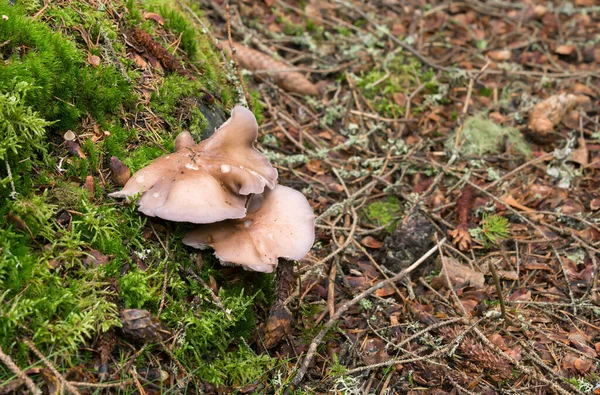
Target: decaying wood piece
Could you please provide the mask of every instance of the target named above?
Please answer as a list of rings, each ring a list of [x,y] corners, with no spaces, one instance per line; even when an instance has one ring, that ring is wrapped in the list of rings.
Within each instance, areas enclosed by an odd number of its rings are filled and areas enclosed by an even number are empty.
[[[246,47],[238,43],[231,43],[236,52],[236,57],[241,67],[256,73],[261,73],[270,76],[277,85],[287,91],[312,96],[318,96],[319,92],[316,86],[301,74],[295,71],[291,70],[289,66],[261,52]],[[222,44],[222,48],[231,56],[231,49],[228,44]]]

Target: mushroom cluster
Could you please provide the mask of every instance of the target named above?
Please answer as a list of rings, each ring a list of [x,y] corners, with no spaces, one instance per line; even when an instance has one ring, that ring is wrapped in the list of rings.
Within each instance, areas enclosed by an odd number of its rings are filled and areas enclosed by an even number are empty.
[[[171,221],[195,223],[200,226],[184,236],[184,244],[201,249],[214,247],[216,257],[224,264],[242,265],[245,269],[263,272],[272,272],[277,265],[278,258],[297,260],[302,258],[308,253],[314,241],[314,217],[311,207],[303,194],[293,189],[277,184],[278,174],[264,155],[254,148],[258,133],[258,124],[252,112],[242,106],[235,106],[230,118],[209,138],[197,144],[188,132],[179,133],[175,141],[175,152],[160,157],[134,174],[121,191],[110,194],[111,197],[131,199],[139,195],[137,202],[142,213]]]

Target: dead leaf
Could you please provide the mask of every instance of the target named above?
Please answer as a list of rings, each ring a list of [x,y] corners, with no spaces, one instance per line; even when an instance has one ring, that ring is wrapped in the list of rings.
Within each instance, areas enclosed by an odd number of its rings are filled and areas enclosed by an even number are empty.
[[[406,105],[406,96],[404,93],[400,92],[397,92],[392,94],[392,97],[394,101],[398,106],[403,107]]]
[[[273,309],[270,313],[266,323],[263,341],[266,348],[270,349],[277,345],[283,338],[287,334],[291,333],[292,317],[289,311],[285,307],[281,306],[281,307]]]
[[[517,202],[515,198],[510,195],[505,195],[500,198],[500,199],[503,203],[507,204],[512,207],[515,208],[519,209],[526,212],[532,212],[536,211],[523,205]]]
[[[164,20],[162,16],[158,14],[150,12],[145,12],[143,15],[144,19],[151,19],[158,23],[160,26],[164,26],[165,21]]]
[[[484,274],[459,263],[453,258],[442,258],[442,272],[439,277],[445,284],[444,273],[445,273],[452,284],[455,288],[460,288],[470,286],[477,288],[482,288],[485,283]]]
[[[509,301],[531,301],[531,291],[527,290],[528,289],[521,288],[511,294],[508,298]]]
[[[85,159],[86,157],[85,153],[83,151],[78,143],[74,141],[66,141],[65,145],[67,149],[68,153],[75,157],[77,157],[81,159]]]
[[[560,54],[558,55],[563,55],[567,56],[570,55],[575,52],[576,48],[575,45],[558,45],[555,49],[555,53]]]
[[[370,236],[366,236],[361,240],[361,244],[369,248],[378,249],[382,247],[383,243]]]
[[[589,161],[589,153],[586,144],[586,140],[580,137],[578,140],[578,148],[572,151],[569,161],[577,163],[584,167],[588,165]]]
[[[450,236],[451,236],[453,240],[453,244],[457,246],[459,250],[464,251],[468,251],[471,247],[471,238],[466,224],[460,224],[456,229],[448,232]]]
[[[586,95],[592,97],[596,97],[596,93],[588,86],[580,83],[576,83],[569,89],[572,93]]]
[[[529,121],[528,126],[531,131],[540,135],[539,137],[545,137],[548,133],[552,132],[554,128],[568,111],[591,104],[589,97],[583,95],[563,94],[554,95],[543,101],[535,105],[529,115]]]
[[[148,64],[144,58],[140,55],[138,53],[134,53],[129,57],[132,57],[135,63],[139,68],[143,70],[147,68]]]
[[[487,55],[491,60],[496,61],[505,61],[510,60],[512,56],[512,52],[509,50],[498,50],[496,51],[491,51],[487,52]]]
[[[104,265],[109,262],[109,257],[96,250],[87,251],[87,255],[82,261],[85,266],[89,268],[90,267],[96,268]]]
[[[264,78],[270,77],[278,86],[287,91],[304,95],[315,96],[319,96],[319,92],[316,86],[301,74],[290,69],[290,67],[283,63],[274,59],[270,56],[261,52],[246,47],[238,43],[233,43],[236,58],[242,68],[252,71],[257,77]],[[231,49],[229,43],[223,43],[221,48],[231,56]]]
[[[100,64],[101,59],[97,56],[90,53],[88,55],[88,63],[94,67],[98,67]]]
[[[304,11],[306,15],[311,21],[315,26],[320,27],[323,23],[321,13],[321,8],[318,1],[314,0],[310,0],[308,4],[305,6]]]
[[[322,166],[322,162],[320,160],[316,159],[311,159],[306,165],[307,170],[313,173],[318,174],[324,174],[325,172]]]

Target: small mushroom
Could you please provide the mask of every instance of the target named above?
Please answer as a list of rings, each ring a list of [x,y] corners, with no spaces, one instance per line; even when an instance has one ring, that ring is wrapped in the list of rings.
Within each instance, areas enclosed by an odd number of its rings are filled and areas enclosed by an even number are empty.
[[[213,247],[217,258],[223,263],[229,263],[242,266],[248,270],[271,273],[277,265],[279,258],[286,258],[292,260],[302,259],[308,252],[314,243],[314,216],[311,208],[307,200],[302,193],[288,187],[278,185],[271,191],[264,191],[264,200],[260,208],[241,219],[234,219],[212,224],[203,225],[185,235],[183,243],[192,247],[202,249]]]
[[[237,106],[233,109],[231,118],[227,121],[209,138],[196,145],[191,145],[187,137],[179,138],[178,151],[160,157],[134,174],[122,190],[108,195],[117,198],[131,198],[141,193],[138,203],[140,211],[149,216],[154,216],[173,221],[200,223],[211,223],[228,219],[241,218],[246,215],[246,206],[248,195],[264,193],[265,187],[274,188],[277,177],[277,169],[273,168],[266,157],[253,147],[258,135],[258,124],[252,112],[242,106]]]

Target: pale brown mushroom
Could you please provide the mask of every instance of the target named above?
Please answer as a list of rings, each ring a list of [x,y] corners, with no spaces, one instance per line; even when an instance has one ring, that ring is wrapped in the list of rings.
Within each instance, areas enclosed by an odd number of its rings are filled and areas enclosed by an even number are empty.
[[[252,111],[237,105],[232,112],[231,118],[227,121],[209,138],[196,145],[190,145],[188,137],[180,139],[177,152],[160,157],[134,174],[122,190],[108,195],[117,198],[131,198],[141,193],[138,203],[140,211],[147,215],[174,221],[198,223],[211,223],[226,219],[241,218],[246,215],[246,204],[248,195],[264,193],[265,187],[273,189],[277,178],[277,171],[270,164],[267,158],[253,147],[258,135],[258,126]]]
[[[192,247],[202,249],[210,247],[214,248],[216,256],[222,263],[240,265],[249,270],[271,273],[277,265],[279,258],[297,260],[302,259],[308,252],[314,243],[314,216],[311,208],[307,200],[302,193],[288,187],[277,185],[273,190],[264,192],[264,200],[260,208],[241,219],[234,219],[212,224],[203,225],[185,235],[183,243]]]
[[[187,131],[183,131],[177,135],[175,140],[174,143],[174,151],[178,151],[185,148],[190,148],[196,144],[191,133]]]

